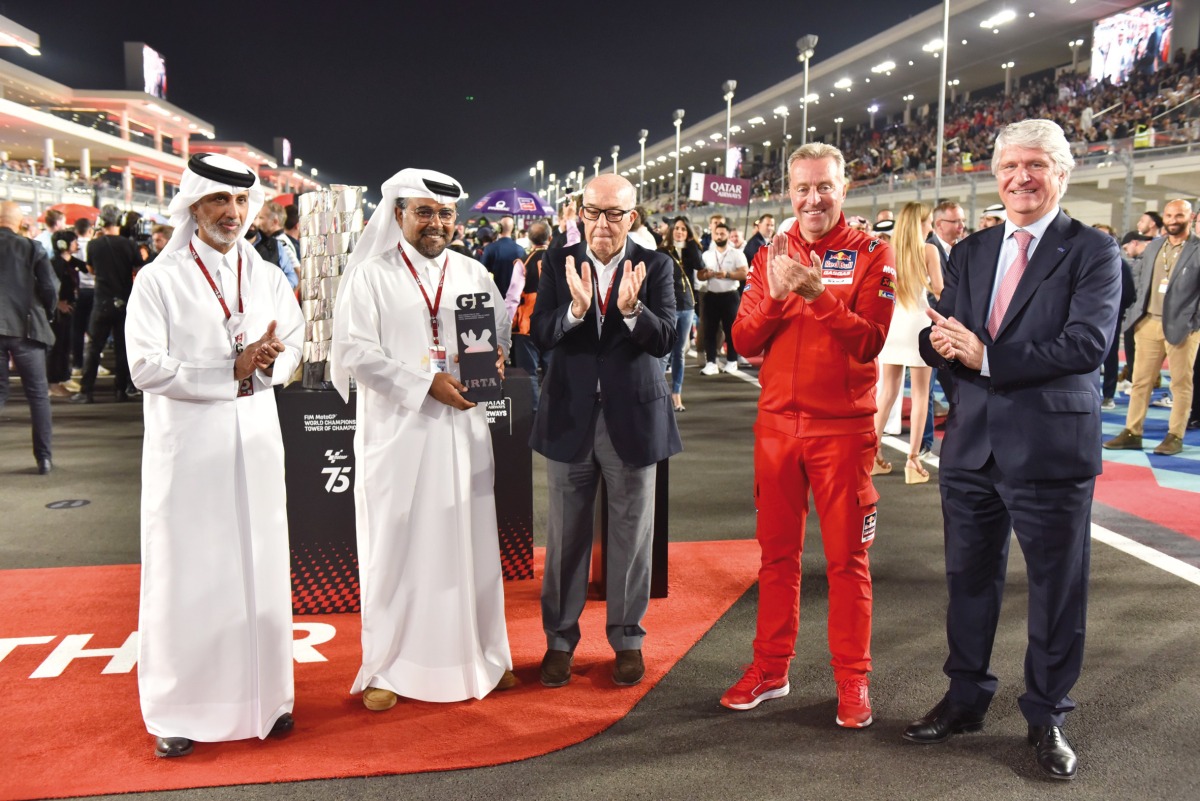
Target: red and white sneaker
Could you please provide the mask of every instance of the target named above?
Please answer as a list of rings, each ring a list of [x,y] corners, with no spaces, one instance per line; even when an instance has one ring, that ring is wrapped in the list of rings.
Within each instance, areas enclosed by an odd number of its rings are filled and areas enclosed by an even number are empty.
[[[747,668],[742,678],[721,696],[720,703],[725,707],[736,710],[747,710],[752,709],[764,701],[786,696],[791,691],[787,676],[771,679],[756,665],[751,664]]]
[[[868,694],[869,681],[866,675],[856,675],[838,682],[838,705],[836,721],[839,726],[855,729],[866,728],[873,723],[872,710]]]

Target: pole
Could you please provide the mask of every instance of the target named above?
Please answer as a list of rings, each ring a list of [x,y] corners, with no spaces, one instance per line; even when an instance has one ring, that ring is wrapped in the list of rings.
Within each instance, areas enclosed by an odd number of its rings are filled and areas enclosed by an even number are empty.
[[[805,55],[804,62],[804,74],[803,87],[802,110],[802,128],[801,147],[807,143],[807,133],[808,129],[807,118],[807,109],[809,93],[809,57]]]
[[[947,68],[949,41],[949,30],[950,0],[943,0],[943,22],[942,39],[943,43],[940,70],[939,99],[939,106],[937,126],[936,163],[934,189],[935,204],[941,201],[942,167],[944,147],[946,108]]]

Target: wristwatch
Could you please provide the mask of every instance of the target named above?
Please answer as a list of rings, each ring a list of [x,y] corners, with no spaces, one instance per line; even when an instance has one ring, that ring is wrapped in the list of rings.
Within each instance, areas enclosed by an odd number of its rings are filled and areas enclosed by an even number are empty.
[[[639,299],[633,309],[633,310],[627,313],[622,312],[623,319],[631,319],[635,318],[641,314],[644,308],[643,304]]]

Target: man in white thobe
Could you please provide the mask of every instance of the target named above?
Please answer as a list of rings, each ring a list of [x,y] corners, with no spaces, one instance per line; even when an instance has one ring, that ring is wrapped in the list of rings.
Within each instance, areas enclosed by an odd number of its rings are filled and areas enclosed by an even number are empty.
[[[169,210],[175,231],[164,251],[138,274],[129,303],[126,333],[132,381],[145,393],[141,512],[142,566],[138,665],[141,708],[148,731],[156,737],[155,754],[166,758],[190,754],[194,741],[213,742],[266,736],[292,729],[293,685],[290,561],[285,501],[283,447],[272,386],[284,383],[299,363],[304,318],[281,270],[263,261],[243,237],[264,199],[257,177],[243,164],[220,154],[193,155]]]
[[[334,384],[347,400],[350,376],[357,381],[357,425],[354,444],[358,478],[354,487],[361,591],[363,663],[351,689],[372,712],[392,708],[400,696],[434,703],[484,698],[490,691],[515,685],[506,630],[494,487],[493,453],[485,409],[475,404],[459,377],[455,311],[462,295],[476,300],[484,292],[495,312],[500,370],[510,344],[511,324],[501,295],[482,263],[449,249],[462,187],[447,175],[427,170],[405,169],[383,184],[383,200],[352,255],[337,294],[331,363]]]

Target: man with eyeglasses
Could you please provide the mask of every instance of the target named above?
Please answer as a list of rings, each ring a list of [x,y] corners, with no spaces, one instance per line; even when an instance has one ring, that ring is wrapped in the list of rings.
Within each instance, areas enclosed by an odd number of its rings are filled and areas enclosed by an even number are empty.
[[[729,709],[746,710],[789,693],[788,671],[794,655],[799,621],[801,562],[810,491],[820,518],[829,589],[829,644],[838,699],[836,725],[863,729],[874,721],[868,695],[872,589],[867,552],[876,534],[877,495],[870,474],[877,442],[874,428],[876,359],[883,346],[894,308],[895,262],[890,245],[850,227],[841,210],[847,189],[844,155],[834,146],[811,142],[794,151],[788,159],[789,191],[797,222],[757,253],[732,332],[738,351],[750,355],[764,353],[755,437],[756,538],[762,550],[758,618],[753,663],[720,700]]]
[[[530,445],[547,458],[550,498],[541,613],[548,646],[541,667],[541,682],[550,687],[567,685],[580,632],[578,620],[586,599],[597,485],[602,474],[608,490],[607,637],[616,655],[612,678],[619,687],[637,684],[644,676],[642,619],[649,603],[656,464],[683,449],[660,361],[676,341],[673,265],[668,255],[641,247],[628,236],[635,210],[635,189],[625,178],[605,173],[585,186],[579,213],[584,225],[584,241],[569,247],[549,249],[545,257],[530,332],[541,352],[551,354]]]
[[[462,188],[453,178],[436,171],[409,168],[399,172],[382,185],[383,200],[364,231],[341,280],[335,310],[330,377],[346,399],[351,375],[357,381],[354,485],[362,612],[362,665],[352,687],[368,710],[379,712],[392,708],[400,696],[433,703],[483,698],[492,691],[515,686],[506,628],[495,500],[492,446],[485,409],[471,401],[471,392],[459,378],[458,353],[477,347],[456,334],[455,309],[493,309],[498,342],[478,344],[497,350],[500,373],[510,342],[510,323],[502,296],[482,264],[450,249]]]

